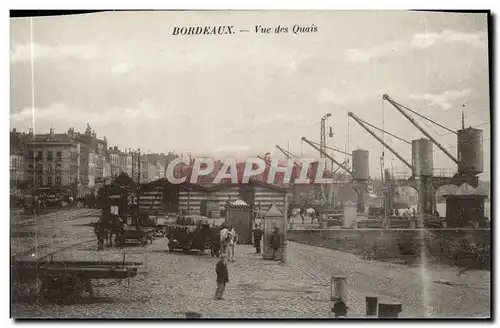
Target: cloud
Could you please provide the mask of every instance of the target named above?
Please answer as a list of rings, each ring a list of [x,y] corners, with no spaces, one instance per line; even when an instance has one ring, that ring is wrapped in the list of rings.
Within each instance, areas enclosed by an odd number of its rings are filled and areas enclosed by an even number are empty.
[[[127,73],[131,70],[132,66],[130,63],[126,62],[122,62],[120,63],[115,65],[111,67],[111,72],[114,73],[119,74],[123,74]]]
[[[459,32],[451,30],[445,30],[439,33],[418,33],[414,35],[411,41],[410,45],[415,48],[427,48],[434,45],[441,43],[448,43],[459,42],[466,43],[472,46],[477,47],[481,47],[485,45],[485,43],[483,40],[486,35],[484,32],[470,33]]]
[[[133,107],[113,107],[108,110],[92,112],[74,108],[66,104],[58,102],[52,104],[44,108],[35,108],[34,111],[30,107],[11,114],[10,118],[12,126],[25,127],[30,127],[34,115],[35,123],[37,129],[47,130],[54,125],[55,120],[57,127],[65,129],[69,126],[73,126],[87,122],[97,126],[109,126],[118,123],[122,124],[150,119],[155,120],[160,117],[161,111],[157,111],[150,103],[144,101]]]
[[[365,51],[357,49],[348,49],[345,53],[348,61],[353,62],[360,62],[365,63],[375,59],[386,57],[392,53],[399,49],[399,45],[393,41],[392,43],[388,43],[381,45],[373,47]]]
[[[425,49],[439,44],[448,43],[465,43],[475,47],[482,47],[486,44],[484,40],[487,36],[485,32],[467,33],[450,30],[445,30],[441,32],[421,33],[414,34],[411,40],[402,42],[391,42],[373,47],[367,50],[353,49],[346,50],[345,54],[347,61],[358,63],[366,63],[372,60],[387,57],[394,53],[403,54],[414,49]]]
[[[322,104],[331,104],[342,105],[346,103],[346,98],[339,96],[334,92],[332,90],[326,89],[321,89],[319,93],[319,102]]]
[[[233,145],[229,146],[226,146],[217,148],[213,150],[214,152],[219,153],[229,152],[234,151],[238,152],[239,151],[248,151],[250,148],[246,146],[238,145]]]
[[[33,60],[46,60],[55,61],[69,58],[87,60],[93,59],[97,57],[98,53],[97,47],[90,45],[82,45],[72,44],[51,46],[49,45],[33,44]],[[32,54],[31,44],[17,44],[10,50],[10,60],[12,63],[30,61]]]
[[[431,105],[437,105],[441,107],[445,112],[453,107],[453,102],[458,99],[468,97],[471,93],[471,89],[465,89],[460,91],[454,90],[448,90],[440,94],[428,94],[430,93],[422,94],[410,95],[410,98],[415,99],[420,99],[429,100],[431,103]]]

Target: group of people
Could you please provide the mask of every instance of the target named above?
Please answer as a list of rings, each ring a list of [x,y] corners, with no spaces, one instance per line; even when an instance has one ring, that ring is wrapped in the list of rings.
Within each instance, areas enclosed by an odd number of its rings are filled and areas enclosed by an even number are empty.
[[[229,278],[226,259],[229,257],[230,262],[234,262],[234,258],[235,246],[238,240],[238,235],[232,227],[226,228],[225,226],[220,233],[220,239],[221,245],[219,261],[217,262],[215,270],[216,272],[216,280],[217,286],[214,298],[216,300],[223,300],[222,296],[225,290],[225,286],[229,282]],[[279,251],[281,247],[281,238],[279,233],[279,229],[275,227],[270,239],[270,245],[273,250],[273,258],[276,262],[281,259]],[[256,250],[255,254],[261,254],[261,243],[264,233],[260,228],[258,224],[255,224],[253,231],[253,236],[254,246]]]

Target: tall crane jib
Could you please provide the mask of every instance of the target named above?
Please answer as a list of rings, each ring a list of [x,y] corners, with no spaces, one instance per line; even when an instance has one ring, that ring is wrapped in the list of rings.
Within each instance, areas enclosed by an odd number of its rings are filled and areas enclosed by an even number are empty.
[[[403,141],[408,144],[410,144],[409,142],[393,134],[387,132],[368,123],[358,117],[353,113],[349,111],[348,116],[355,120],[358,124],[377,140],[379,142],[383,145],[390,151],[403,163],[413,171],[413,166],[389,145],[377,135],[369,128],[369,126],[387,133],[388,134],[393,136],[398,139]]]
[[[352,170],[351,170],[345,166],[345,164],[339,162],[329,155],[329,154],[322,150],[313,142],[304,137],[302,137],[302,141],[306,142],[306,143],[319,152],[325,157],[327,158],[337,165],[345,171],[351,175],[353,175],[353,174]]]
[[[444,153],[453,161],[457,164],[459,163],[458,159],[453,156],[445,147],[434,138],[410,116],[403,109],[403,108],[408,110],[433,123],[451,132],[456,134],[456,132],[451,130],[432,120],[422,115],[415,112],[391,99],[387,94],[383,94],[383,99],[387,101],[394,107],[407,119],[433,143]]]

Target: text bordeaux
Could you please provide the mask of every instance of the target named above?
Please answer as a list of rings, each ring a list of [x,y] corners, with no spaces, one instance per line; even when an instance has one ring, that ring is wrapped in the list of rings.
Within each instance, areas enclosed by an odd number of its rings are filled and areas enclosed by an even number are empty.
[[[179,27],[173,27],[173,35],[219,35],[234,34],[234,26],[226,26],[220,25],[222,26],[201,26]]]

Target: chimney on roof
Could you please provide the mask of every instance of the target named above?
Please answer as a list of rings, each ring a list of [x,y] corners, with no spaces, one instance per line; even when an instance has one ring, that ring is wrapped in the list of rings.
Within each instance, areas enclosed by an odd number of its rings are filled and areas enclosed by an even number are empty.
[[[13,128],[12,132],[15,133],[17,133],[16,128]]]
[[[31,136],[33,135],[33,128],[29,128],[29,130],[28,135]]]
[[[50,130],[50,135],[53,139],[54,135],[54,128],[51,127]]]

